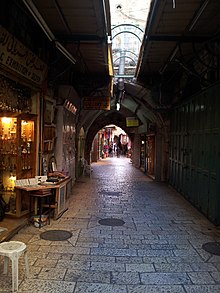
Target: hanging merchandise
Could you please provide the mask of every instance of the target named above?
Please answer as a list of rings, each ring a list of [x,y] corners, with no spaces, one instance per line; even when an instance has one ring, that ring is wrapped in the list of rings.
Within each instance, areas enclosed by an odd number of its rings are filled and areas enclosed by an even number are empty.
[[[0,114],[1,112],[14,113],[30,113],[32,109],[31,89],[30,91],[30,89],[19,84],[11,80],[0,75]]]

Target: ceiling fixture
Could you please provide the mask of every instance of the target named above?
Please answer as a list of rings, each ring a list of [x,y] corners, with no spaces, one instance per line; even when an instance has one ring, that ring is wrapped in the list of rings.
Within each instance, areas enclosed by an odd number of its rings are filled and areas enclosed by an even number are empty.
[[[41,28],[49,40],[49,41],[54,42],[57,49],[70,61],[74,64],[76,63],[76,61],[75,59],[66,49],[59,41],[57,41],[54,35],[41,15],[36,7],[32,1],[33,0],[23,0],[23,2],[26,6],[34,18],[35,20]]]

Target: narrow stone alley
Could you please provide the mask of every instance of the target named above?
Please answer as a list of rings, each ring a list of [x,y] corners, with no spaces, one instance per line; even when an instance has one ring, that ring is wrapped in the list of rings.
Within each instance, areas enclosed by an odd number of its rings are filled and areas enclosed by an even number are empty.
[[[203,244],[211,242],[220,242],[220,230],[210,222],[175,191],[167,185],[153,181],[133,166],[128,158],[119,158],[113,157],[92,164],[92,169],[91,177],[85,176],[75,183],[70,200],[68,210],[57,220],[52,220],[50,224],[39,229],[29,225],[21,230],[11,240],[21,241],[27,244],[30,273],[28,278],[24,278],[24,261],[22,256],[19,260],[19,292],[30,293],[143,293],[220,293],[220,257],[207,252],[202,248]],[[53,241],[42,239],[42,233],[49,230],[64,230],[72,233],[71,237],[63,241]],[[3,268],[3,258],[0,258],[0,293],[11,292],[11,270],[7,277],[2,274]]]

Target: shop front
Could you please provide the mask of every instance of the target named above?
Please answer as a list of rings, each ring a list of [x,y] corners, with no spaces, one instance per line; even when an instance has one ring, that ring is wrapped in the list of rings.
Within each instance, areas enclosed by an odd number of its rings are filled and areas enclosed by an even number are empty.
[[[0,33],[1,37],[0,48],[1,55],[0,60],[0,159],[0,197],[6,204],[6,215],[11,216],[20,217],[27,213],[29,202],[28,198],[19,198],[15,186],[15,180],[32,178],[37,175],[38,171],[39,133],[39,105],[40,89],[47,73],[47,66],[25,46],[4,28],[0,25]]]

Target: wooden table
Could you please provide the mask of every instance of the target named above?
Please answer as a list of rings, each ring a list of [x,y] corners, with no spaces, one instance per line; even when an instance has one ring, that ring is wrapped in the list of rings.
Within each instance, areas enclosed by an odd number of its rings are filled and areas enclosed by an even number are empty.
[[[21,211],[22,191],[24,191],[28,193],[41,190],[50,189],[54,192],[55,196],[55,203],[51,205],[51,208],[54,208],[54,218],[56,219],[60,217],[68,208],[68,203],[67,205],[69,195],[69,191],[68,184],[71,184],[71,177],[67,176],[67,177],[60,179],[59,182],[54,183],[50,183],[46,182],[39,185],[35,185],[27,186],[29,185],[23,186],[15,186],[17,192],[16,193],[16,199],[17,205],[16,203],[17,208]]]

